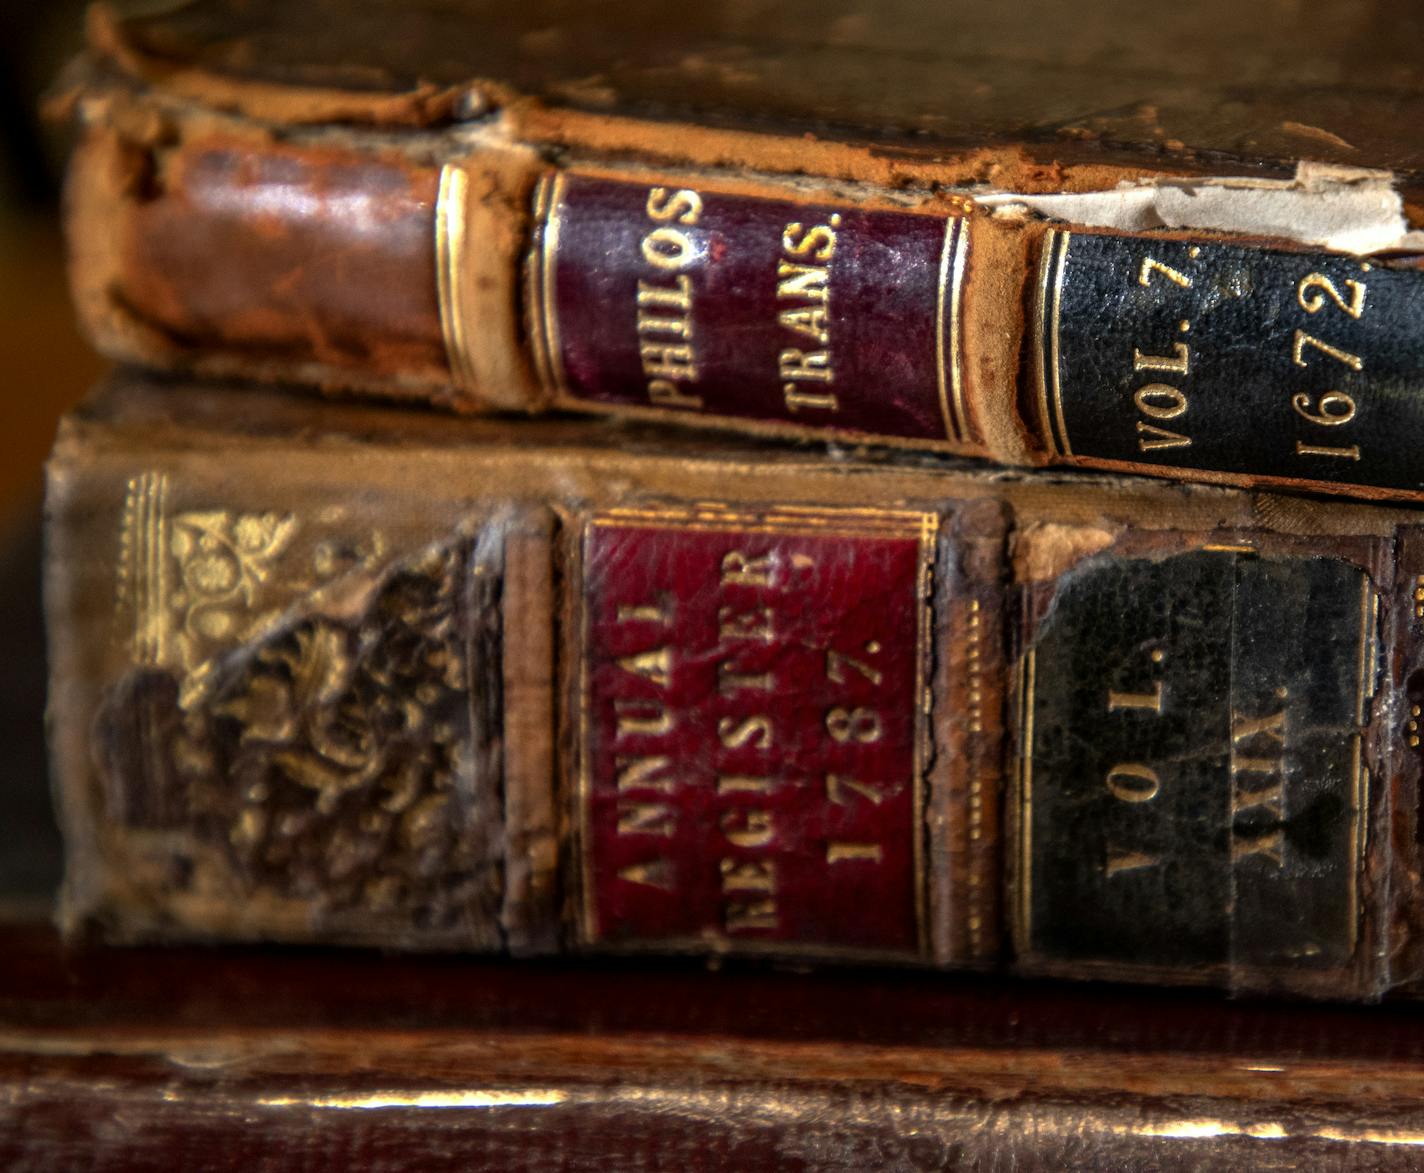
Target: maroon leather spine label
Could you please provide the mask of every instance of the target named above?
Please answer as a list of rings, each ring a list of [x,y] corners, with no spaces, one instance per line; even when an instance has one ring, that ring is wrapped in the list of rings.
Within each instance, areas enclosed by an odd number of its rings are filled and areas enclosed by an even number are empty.
[[[936,517],[916,512],[778,510],[754,515],[708,507],[695,510],[622,510],[594,516],[584,530],[578,818],[582,874],[581,937],[588,944],[919,957],[925,954],[922,800],[930,563]]]
[[[968,247],[967,221],[959,217],[857,209],[561,173],[547,178],[539,187],[528,276],[536,364],[551,392],[593,405],[649,408],[857,435],[960,442],[965,439],[963,395],[958,376],[959,291]]]

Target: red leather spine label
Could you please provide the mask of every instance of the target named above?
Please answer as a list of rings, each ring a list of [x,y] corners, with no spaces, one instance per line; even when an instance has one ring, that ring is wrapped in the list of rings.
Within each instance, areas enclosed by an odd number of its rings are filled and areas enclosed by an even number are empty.
[[[963,218],[828,206],[559,173],[540,185],[529,273],[532,332],[540,373],[555,393],[591,404],[641,407],[857,435],[956,441],[964,438],[962,393],[957,376],[958,293],[968,242]]]
[[[618,511],[593,518],[584,532],[579,813],[583,887],[582,936],[587,944],[923,956],[922,794],[929,562],[935,518],[912,512],[796,511],[762,513]]]

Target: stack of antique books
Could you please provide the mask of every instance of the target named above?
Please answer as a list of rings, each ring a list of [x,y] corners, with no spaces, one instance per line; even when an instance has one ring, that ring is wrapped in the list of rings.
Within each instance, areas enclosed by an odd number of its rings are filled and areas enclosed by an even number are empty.
[[[1424,344],[1419,197],[1418,72],[1404,59],[1349,102],[1311,111],[1388,9],[1306,32],[1259,62],[1273,16],[1234,11],[954,11],[928,5],[574,9],[554,4],[197,2],[146,18],[97,9],[69,101],[82,129],[67,194],[74,295],[89,334],[123,368],[63,425],[50,468],[47,575],[54,772],[69,853],[62,920],[119,942],[272,942],[486,953],[677,953],[1218,987],[1233,991],[1369,1001],[1424,975],[1419,789],[1424,651]],[[1094,1140],[1100,1161],[1155,1160],[1127,1125]],[[1283,1123],[1164,1135],[1305,1141]]]

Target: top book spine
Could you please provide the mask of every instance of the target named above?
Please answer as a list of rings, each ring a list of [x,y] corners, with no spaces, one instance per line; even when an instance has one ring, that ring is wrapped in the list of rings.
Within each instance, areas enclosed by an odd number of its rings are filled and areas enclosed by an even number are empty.
[[[1175,231],[1128,233],[997,213],[970,194],[946,194],[944,169],[910,160],[889,168],[871,149],[584,114],[557,145],[527,110],[451,129],[275,128],[251,113],[220,114],[173,89],[108,76],[81,99],[86,131],[72,169],[68,211],[75,296],[90,334],[108,356],[148,364],[422,400],[467,411],[566,408],[734,427],[755,432],[946,451],[1013,465],[1066,465],[1219,482],[1424,500],[1424,459],[1399,438],[1424,434],[1424,274],[1413,260],[1367,258],[1254,235]],[[1036,177],[1021,169],[1014,188],[1103,190],[1144,170],[1101,162]]]

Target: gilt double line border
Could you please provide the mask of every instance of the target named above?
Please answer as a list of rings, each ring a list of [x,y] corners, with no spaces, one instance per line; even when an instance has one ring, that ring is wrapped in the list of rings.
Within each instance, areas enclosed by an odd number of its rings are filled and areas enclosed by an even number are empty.
[[[967,217],[954,216],[947,220],[940,256],[937,285],[935,331],[936,365],[939,401],[947,439],[955,443],[963,443],[966,435],[963,383],[961,364],[961,302],[969,230]]]
[[[1061,382],[1060,341],[1060,319],[1063,281],[1071,233],[1051,228],[1043,238],[1035,313],[1036,365],[1040,432],[1047,450],[1054,455],[1064,457],[1073,455],[1064,417]]]
[[[750,512],[707,503],[693,508],[608,509],[586,519],[578,556],[579,597],[584,600],[578,625],[578,762],[575,776],[574,813],[575,854],[578,862],[577,932],[582,945],[596,945],[604,939],[597,915],[590,819],[592,792],[592,691],[589,673],[590,622],[584,553],[588,535],[602,527],[662,529],[787,535],[832,536],[848,540],[895,537],[917,540],[919,551],[915,584],[916,634],[911,766],[912,804],[912,860],[917,952],[928,957],[930,936],[927,914],[928,877],[925,870],[925,771],[928,757],[932,698],[927,682],[932,624],[933,570],[939,515],[910,510],[836,509],[786,505],[763,512]],[[777,940],[772,942],[737,941],[739,952],[875,960],[904,956],[897,951],[867,950]],[[707,952],[706,937],[662,939],[645,944],[648,949],[676,952]]]
[[[567,178],[562,172],[543,175],[536,185],[532,212],[533,242],[526,263],[527,314],[535,368],[541,386],[552,396],[566,392],[566,378],[563,366],[556,295],[557,255],[562,224],[563,207]]]
[[[442,332],[449,367],[456,383],[467,390],[477,390],[470,326],[476,314],[469,302],[469,284],[466,274],[469,233],[469,175],[463,166],[452,162],[442,168],[435,212],[437,294]],[[526,308],[534,366],[541,385],[551,393],[561,392],[565,385],[555,299],[555,268],[566,178],[561,174],[544,175],[536,185],[532,213],[533,246],[528,253],[525,272]]]
[[[167,624],[168,584],[165,561],[168,478],[162,473],[146,472],[130,480],[127,488],[121,532],[120,602],[129,608],[132,626],[131,641],[133,660],[139,665],[152,666],[164,664],[167,658]]]
[[[468,328],[472,313],[466,304],[466,285],[463,268],[467,245],[468,173],[459,164],[447,164],[442,168],[437,199],[435,221],[437,289],[442,332],[448,361],[454,381],[465,390],[473,390],[475,386]]]
[[[1015,952],[1021,959],[1028,954],[1032,936],[1032,794],[1034,766],[1034,724],[1036,701],[1036,651],[1031,646],[1021,660],[1018,680],[1021,748],[1014,789],[1012,815],[1015,821],[1018,868],[1015,879],[1017,887],[1013,932]]]

